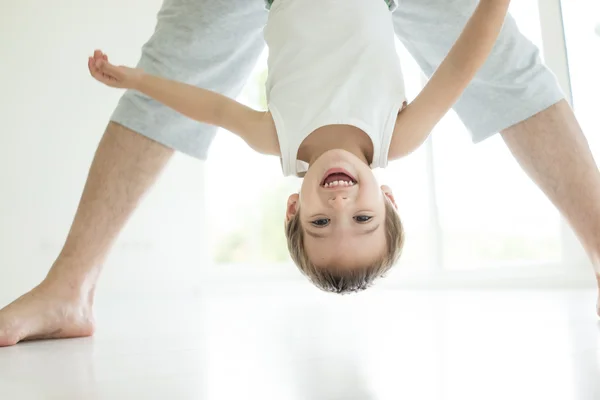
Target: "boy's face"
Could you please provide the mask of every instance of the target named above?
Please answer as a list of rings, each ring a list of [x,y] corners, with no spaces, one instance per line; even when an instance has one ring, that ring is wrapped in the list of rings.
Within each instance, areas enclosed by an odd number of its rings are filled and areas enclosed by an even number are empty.
[[[288,221],[301,210],[300,220],[304,233],[305,250],[312,263],[318,266],[334,266],[344,268],[360,267],[371,263],[384,254],[386,250],[385,221],[385,196],[396,206],[390,189],[385,186],[379,187],[370,167],[350,152],[338,149],[328,151],[322,155],[312,164],[304,177],[300,193],[289,196],[286,217]]]

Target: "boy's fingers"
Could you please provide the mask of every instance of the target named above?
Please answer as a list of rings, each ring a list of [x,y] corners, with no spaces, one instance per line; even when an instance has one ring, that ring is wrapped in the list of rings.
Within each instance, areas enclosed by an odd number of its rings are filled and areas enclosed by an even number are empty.
[[[96,66],[99,72],[100,72],[104,74],[109,72],[110,70],[110,66],[102,59],[100,59],[96,61]]]
[[[88,68],[91,75],[95,78],[98,72],[98,70],[95,66],[94,60],[90,58],[90,59],[88,62]]]
[[[108,56],[104,54],[99,50],[95,50],[93,56],[88,58],[88,68],[92,77],[104,84],[111,86],[117,85],[119,79],[115,77],[117,76],[119,71],[117,67],[109,63]]]
[[[105,74],[104,75],[101,71],[94,67],[92,67],[91,69],[90,67],[90,72],[93,78],[94,78],[104,83],[105,83],[106,79]]]
[[[104,55],[103,55],[102,51],[98,50],[96,50],[93,57],[95,61],[96,62],[97,62],[104,59]]]

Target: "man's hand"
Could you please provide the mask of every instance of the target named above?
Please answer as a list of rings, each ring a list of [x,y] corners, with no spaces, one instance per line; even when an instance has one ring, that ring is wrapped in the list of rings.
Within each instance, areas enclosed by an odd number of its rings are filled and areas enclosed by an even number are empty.
[[[108,57],[100,50],[96,50],[93,56],[88,58],[88,67],[91,75],[100,82],[108,86],[115,88],[132,89],[137,86],[143,75],[143,71],[139,69],[131,68],[123,66],[117,66],[113,65],[108,61]]]

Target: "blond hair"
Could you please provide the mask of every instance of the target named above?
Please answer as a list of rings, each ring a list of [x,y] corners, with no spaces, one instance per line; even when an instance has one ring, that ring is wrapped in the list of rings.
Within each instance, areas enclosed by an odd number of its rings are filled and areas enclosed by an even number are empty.
[[[300,270],[312,283],[323,291],[341,294],[361,291],[370,287],[377,278],[383,276],[399,260],[404,243],[404,231],[401,221],[397,212],[389,199],[385,198],[385,217],[386,251],[374,262],[359,268],[346,269],[333,267],[317,267],[309,259],[304,247],[304,232],[300,222],[300,212],[296,213],[285,226],[288,250],[292,259]]]

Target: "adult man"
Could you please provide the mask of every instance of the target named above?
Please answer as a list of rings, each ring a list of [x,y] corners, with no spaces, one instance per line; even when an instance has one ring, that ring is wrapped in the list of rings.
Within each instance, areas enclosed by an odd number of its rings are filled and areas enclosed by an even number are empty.
[[[199,125],[136,93],[128,92],[123,96],[98,147],[75,219],[63,249],[43,282],[34,289],[0,311],[0,346],[12,345],[24,339],[90,336],[94,330],[92,308],[96,282],[104,260],[121,229],[176,150],[204,159],[214,134],[214,128]],[[564,99],[552,74],[540,63],[536,48],[518,32],[513,20],[509,18],[487,63],[454,108],[477,141],[499,131],[517,161],[562,213],[577,234],[595,266],[600,286],[600,176],[584,136],[570,108]],[[264,46],[262,31],[267,15],[262,0],[166,0],[158,17],[157,30],[144,47],[140,67],[151,73],[190,83],[234,97],[240,91]],[[476,4],[477,0],[402,0],[393,17],[397,35],[428,75],[433,72],[457,37]]]

